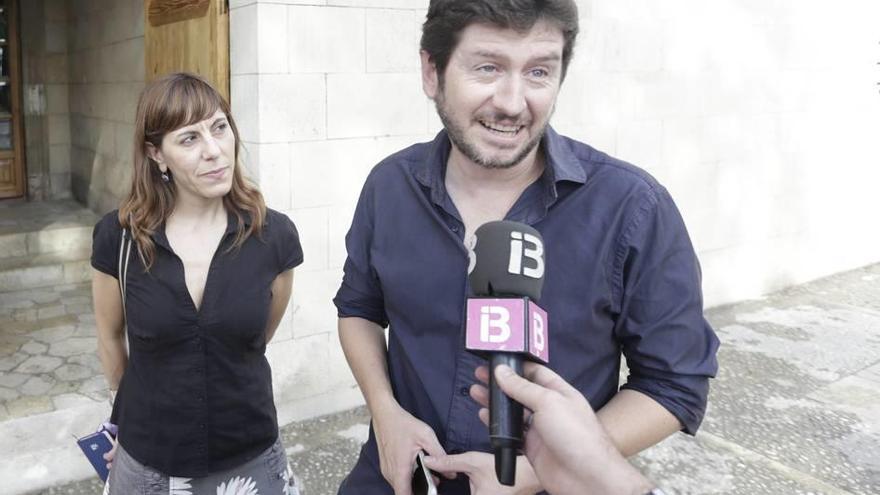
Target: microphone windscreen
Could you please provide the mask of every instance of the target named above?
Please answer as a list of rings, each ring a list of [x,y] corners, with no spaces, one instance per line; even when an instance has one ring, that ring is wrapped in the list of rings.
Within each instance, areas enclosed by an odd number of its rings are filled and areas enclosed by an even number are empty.
[[[535,300],[540,299],[544,277],[544,250],[542,237],[536,229],[522,223],[510,221],[492,221],[484,224],[475,231],[476,242],[473,249],[474,260],[473,269],[468,277],[475,295],[508,296],[526,296]]]

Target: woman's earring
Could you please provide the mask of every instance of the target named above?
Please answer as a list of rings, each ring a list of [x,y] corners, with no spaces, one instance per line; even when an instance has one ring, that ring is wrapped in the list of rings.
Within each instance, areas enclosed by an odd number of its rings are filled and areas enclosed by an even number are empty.
[[[163,182],[168,183],[170,182],[170,177],[168,173],[164,171],[162,172],[161,173],[161,178]]]

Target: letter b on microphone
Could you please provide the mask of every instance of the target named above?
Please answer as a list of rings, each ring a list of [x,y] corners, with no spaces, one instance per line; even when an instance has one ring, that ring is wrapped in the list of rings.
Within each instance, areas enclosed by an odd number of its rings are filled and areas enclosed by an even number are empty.
[[[535,360],[545,363],[549,361],[549,349],[547,343],[547,313],[527,298],[470,298],[467,303],[466,348],[471,351],[482,352],[502,352],[525,353]]]

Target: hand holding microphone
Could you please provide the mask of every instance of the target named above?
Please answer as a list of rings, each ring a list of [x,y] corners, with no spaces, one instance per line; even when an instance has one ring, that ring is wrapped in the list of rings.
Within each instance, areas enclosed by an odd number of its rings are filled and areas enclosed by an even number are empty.
[[[535,363],[524,363],[524,379],[505,366],[496,368],[492,378],[502,391],[531,411],[530,426],[525,433],[524,451],[544,489],[555,495],[592,493],[609,494],[646,494],[655,486],[633,468],[617,450],[605,432],[583,395],[550,369]],[[490,391],[484,386],[476,384],[471,388],[471,396],[484,407],[479,413],[482,421],[489,424]],[[487,367],[480,366],[476,371],[477,378],[484,383],[490,383],[490,373]]]
[[[489,358],[491,370],[503,364],[521,375],[524,357],[546,363],[550,357],[547,336],[547,314],[533,302],[541,296],[544,274],[543,241],[535,228],[516,222],[498,221],[486,223],[476,230],[476,244],[473,249],[472,270],[469,277],[472,290],[477,297],[469,298],[467,304],[466,349]],[[489,418],[490,440],[495,456],[495,470],[498,481],[503,485],[514,486],[516,477],[516,457],[523,444],[523,406],[510,398],[489,378]]]

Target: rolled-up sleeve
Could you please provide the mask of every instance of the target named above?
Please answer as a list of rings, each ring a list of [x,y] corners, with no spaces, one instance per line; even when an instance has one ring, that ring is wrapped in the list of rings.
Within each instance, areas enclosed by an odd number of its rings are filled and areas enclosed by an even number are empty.
[[[360,317],[376,323],[383,327],[388,327],[388,319],[384,305],[384,299],[380,282],[372,265],[371,258],[372,235],[375,228],[374,178],[372,173],[366,182],[356,207],[351,226],[346,236],[347,258],[344,265],[343,280],[334,300],[339,317]]]
[[[677,417],[688,434],[695,434],[705,413],[709,389],[709,378],[714,377],[718,368],[716,357],[719,342],[712,328],[704,318],[700,267],[680,213],[666,190],[656,185],[643,193],[620,238],[612,274],[619,314],[615,329],[616,336],[622,347],[630,373],[624,388],[638,391],[651,397]]]

